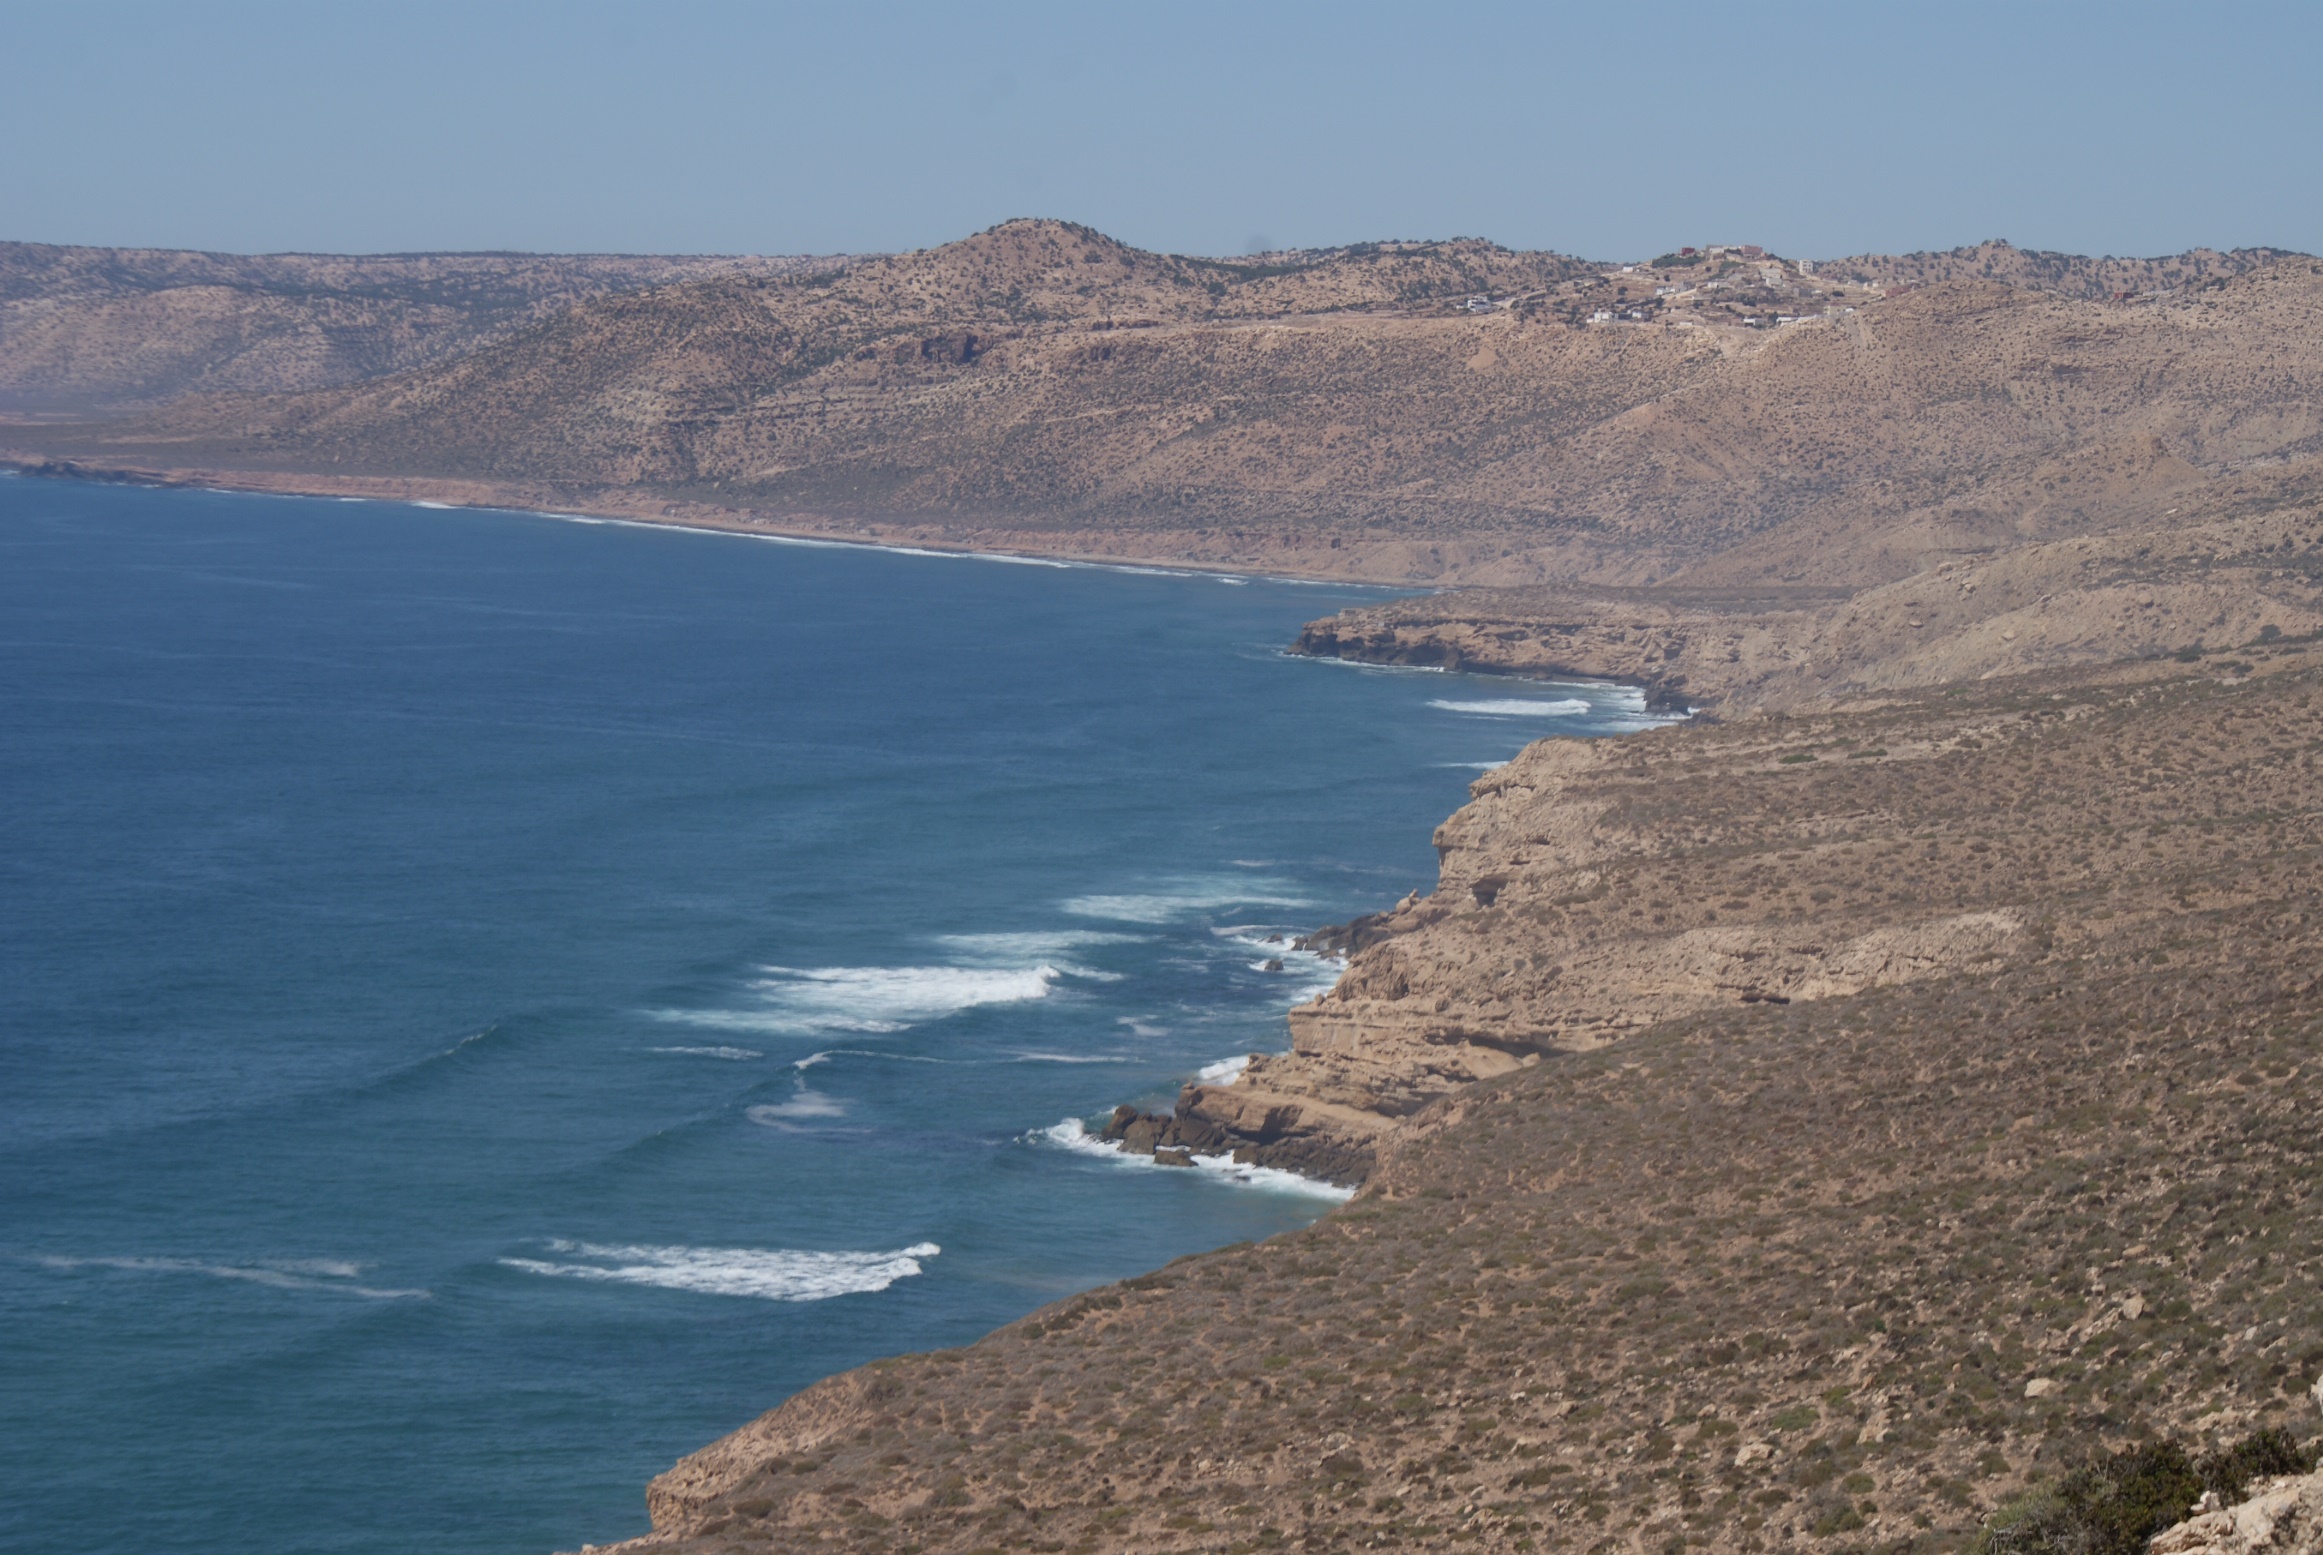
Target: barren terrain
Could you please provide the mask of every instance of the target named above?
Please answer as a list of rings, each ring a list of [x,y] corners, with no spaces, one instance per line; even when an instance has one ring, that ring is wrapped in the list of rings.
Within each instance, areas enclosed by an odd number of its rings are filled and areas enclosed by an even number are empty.
[[[1732,259],[1628,270],[1476,243],[1381,244],[1242,263],[1150,254],[1065,223],[1024,221],[921,253],[863,259],[806,275],[726,273],[589,297],[454,359],[303,394],[198,394],[129,424],[39,426],[10,433],[20,458],[197,472],[206,480],[528,503],[872,538],[1139,557],[1410,582],[1873,586],[1908,576],[1945,557],[2231,514],[2252,490],[2307,478],[2323,447],[2323,263],[2298,256],[2181,263],[2188,285],[2126,305],[2034,288],[2005,267],[1895,295],[1781,261]]]
[[[328,387],[451,359],[518,331],[586,297],[718,274],[776,275],[833,264],[833,260],[468,254],[238,256],[184,251],[89,248],[0,242],[0,410],[58,415],[151,406],[193,391],[289,392]]]

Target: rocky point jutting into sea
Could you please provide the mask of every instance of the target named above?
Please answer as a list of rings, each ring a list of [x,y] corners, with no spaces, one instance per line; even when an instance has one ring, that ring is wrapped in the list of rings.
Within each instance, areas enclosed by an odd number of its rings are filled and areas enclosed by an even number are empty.
[[[714,267],[642,289],[595,274],[567,307],[470,320],[460,348],[381,377],[215,378],[237,393],[118,394],[117,417],[10,427],[15,462],[38,473],[509,503],[777,533],[1245,568],[1440,588],[1312,622],[1295,651],[1362,662],[1620,681],[1687,722],[1606,742],[1546,740],[1484,775],[1438,833],[1439,881],[1315,942],[1348,952],[1347,973],[1230,1081],[1188,1084],[1169,1113],[1117,1112],[1110,1132],[1137,1149],[1224,1151],[1362,1187],[1315,1225],[1063,1299],[967,1347],[886,1360],[815,1385],[654,1480],[652,1550],[1903,1549],[2123,1549],[2190,1513],[2168,1548],[2261,1549],[2303,1538],[2323,1348],[2323,979],[2323,261],[2266,250],[2124,262],[1979,248],[1820,262],[1685,251],[1626,268],[1473,243],[1360,245],[1245,264],[1144,253],[1067,223],[1013,222],[943,248],[763,272]],[[49,321],[113,317],[49,268],[25,284]]]

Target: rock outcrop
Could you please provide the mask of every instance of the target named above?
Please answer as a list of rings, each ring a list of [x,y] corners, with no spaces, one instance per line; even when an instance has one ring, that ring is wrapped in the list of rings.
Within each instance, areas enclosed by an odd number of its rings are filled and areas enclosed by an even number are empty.
[[[1307,625],[1293,651],[1370,663],[1425,666],[1544,679],[1610,679],[1639,687],[1649,708],[1731,716],[2037,671],[2323,632],[2323,521],[2315,512],[2312,474],[2277,471],[2252,480],[2255,510],[2197,520],[2172,510],[2163,526],[2138,525],[2124,532],[1920,557],[1898,578],[1857,589],[1724,588],[1463,590],[1354,608]]]
[[[2274,1479],[2253,1487],[2247,1498],[2230,1507],[2207,1509],[2157,1535],[2149,1545],[2150,1555],[2323,1555],[2323,1471]]]

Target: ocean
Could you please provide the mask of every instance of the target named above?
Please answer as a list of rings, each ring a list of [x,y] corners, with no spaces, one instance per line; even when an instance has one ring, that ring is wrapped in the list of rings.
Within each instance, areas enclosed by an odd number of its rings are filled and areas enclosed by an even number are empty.
[[[1281,652],[1302,622],[1381,591],[1203,574],[892,553],[515,513],[0,479],[0,709],[0,1544],[202,1551],[539,1552],[643,1532],[647,1478],[820,1377],[884,1354],[960,1344],[1067,1293],[1312,1220],[1334,1195],[1284,1173],[1167,1169],[1095,1151],[1079,1133],[1121,1101],[1163,1108],[1188,1076],[1288,1042],[1282,1014],[1335,973],[1285,941],[1433,882],[1429,835],[1475,775],[1544,733],[1608,734],[1648,724],[1631,693],[1302,661]]]

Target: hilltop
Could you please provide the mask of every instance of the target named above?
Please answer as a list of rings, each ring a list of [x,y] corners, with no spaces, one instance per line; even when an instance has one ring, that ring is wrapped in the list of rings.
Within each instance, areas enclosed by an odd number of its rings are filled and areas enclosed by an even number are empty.
[[[2297,256],[2293,251],[2262,247],[2223,251],[2203,248],[2160,258],[2093,257],[2020,248],[2002,239],[1948,250],[1895,256],[1861,255],[1816,263],[1817,275],[1887,287],[1908,287],[1955,280],[1993,281],[2088,300],[2116,300],[2203,287]]]

